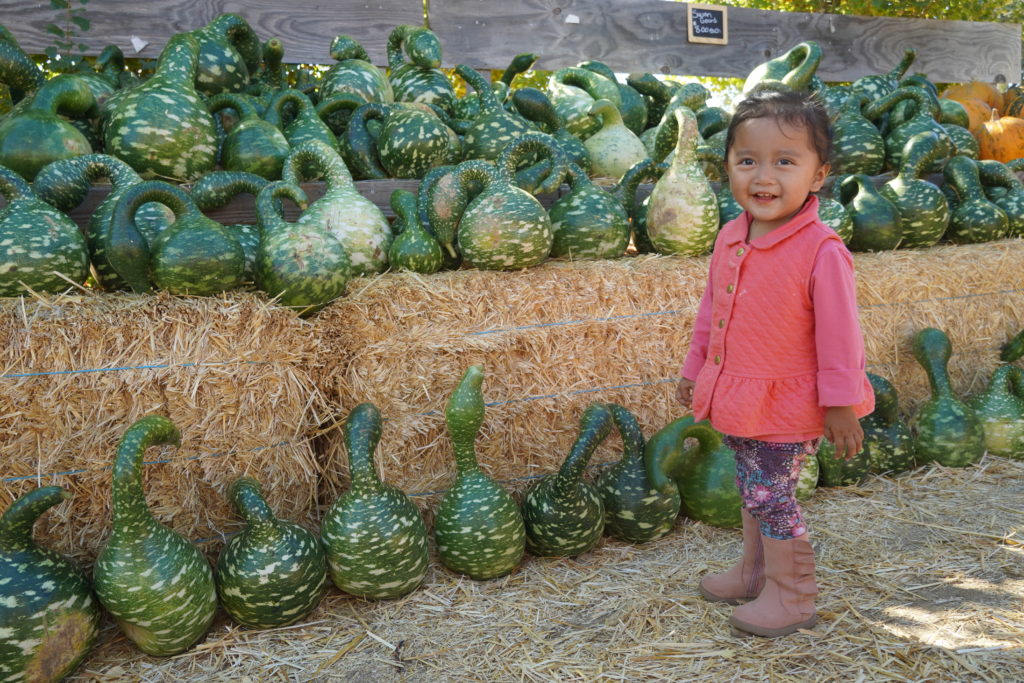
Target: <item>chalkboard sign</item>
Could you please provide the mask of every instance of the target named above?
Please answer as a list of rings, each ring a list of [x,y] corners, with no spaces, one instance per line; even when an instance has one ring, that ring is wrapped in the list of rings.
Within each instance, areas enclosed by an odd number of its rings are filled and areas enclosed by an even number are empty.
[[[688,41],[694,43],[728,44],[728,8],[723,5],[688,4],[687,17]]]

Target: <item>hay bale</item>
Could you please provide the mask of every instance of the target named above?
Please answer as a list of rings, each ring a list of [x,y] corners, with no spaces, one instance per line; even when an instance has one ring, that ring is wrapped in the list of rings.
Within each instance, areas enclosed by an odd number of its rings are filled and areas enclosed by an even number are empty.
[[[0,302],[0,458],[0,507],[35,486],[55,484],[71,489],[75,498],[45,515],[36,534],[62,553],[92,559],[107,537],[110,521],[110,467],[117,443],[129,424],[152,411],[170,417],[182,431],[182,447],[149,451],[143,473],[147,497],[157,517],[191,539],[216,539],[240,527],[239,518],[225,498],[226,486],[238,475],[249,474],[260,480],[279,515],[304,521],[314,513],[320,469],[309,437],[323,417],[323,401],[306,371],[315,345],[312,325],[254,295],[239,293],[224,299],[92,294],[35,300],[7,299]],[[211,552],[220,544],[206,545]]]
[[[695,312],[706,280],[708,258],[643,256],[612,261],[551,262],[521,272],[501,273],[464,270],[433,275],[393,274],[351,281],[348,295],[325,310],[317,319],[322,357],[316,378],[342,418],[357,402],[375,402],[386,418],[378,461],[385,478],[413,494],[435,494],[449,486],[454,468],[443,417],[444,404],[466,366],[479,362],[485,369],[484,395],[489,404],[477,450],[483,468],[520,491],[534,477],[556,470],[572,443],[579,415],[591,401],[617,401],[634,412],[647,435],[684,413],[673,397],[677,373],[689,344]],[[978,391],[998,361],[998,345],[1024,326],[1024,241],[1008,240],[987,244],[855,255],[869,368],[894,380],[908,414],[928,395],[926,378],[909,350],[915,330],[930,325],[946,329],[955,348],[950,367],[954,387],[958,392]],[[346,478],[340,430],[331,430],[325,440],[325,498],[329,501],[344,487]],[[594,464],[618,459],[618,440],[613,436],[594,456]]]

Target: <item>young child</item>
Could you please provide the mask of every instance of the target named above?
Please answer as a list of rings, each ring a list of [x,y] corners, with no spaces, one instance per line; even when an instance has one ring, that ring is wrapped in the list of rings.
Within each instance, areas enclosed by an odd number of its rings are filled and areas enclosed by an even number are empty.
[[[721,228],[711,259],[709,276],[676,392],[678,400],[693,411],[696,420],[708,418],[736,454],[737,480],[743,502],[743,556],[725,573],[704,576],[699,589],[706,599],[734,604],[756,598],[736,608],[730,620],[735,632],[775,638],[815,624],[814,554],[795,494],[795,485],[804,460],[815,453],[823,435],[835,445],[836,457],[850,458],[862,448],[863,432],[857,419],[873,411],[874,396],[865,372],[863,340],[858,320],[852,257],[838,236],[819,219],[817,192],[828,174],[831,134],[827,113],[811,96],[792,91],[760,90],[739,104],[728,130],[726,163],[731,191],[745,212]]]

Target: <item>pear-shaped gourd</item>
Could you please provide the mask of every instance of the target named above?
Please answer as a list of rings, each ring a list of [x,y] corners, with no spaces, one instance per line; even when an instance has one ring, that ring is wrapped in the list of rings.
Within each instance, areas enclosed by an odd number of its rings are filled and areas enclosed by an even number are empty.
[[[717,234],[719,221],[717,200],[698,160],[696,147],[698,139],[695,116],[688,108],[680,107],[674,111],[678,132],[675,156],[671,164],[652,191],[646,218],[647,232],[654,247],[659,253],[695,256],[707,252],[712,246]]]
[[[895,387],[887,379],[869,372],[868,377],[871,383],[875,398],[875,408],[872,413],[860,419],[864,434],[863,450],[867,452],[870,471],[876,473],[900,473],[914,468],[916,447],[911,431],[898,416],[898,397]]]
[[[241,477],[231,483],[228,494],[234,506],[246,521],[246,528],[230,539],[220,554],[215,569],[216,588],[222,606],[235,621],[251,628],[271,628],[288,625],[302,619],[317,606],[325,591],[328,579],[326,557],[318,537],[298,524],[277,518],[265,500],[259,483],[250,477]]]
[[[332,580],[343,591],[363,598],[395,598],[407,594],[421,583],[428,565],[428,539],[422,516],[413,502],[398,488],[382,483],[375,469],[373,455],[381,436],[381,418],[379,410],[372,404],[364,403],[353,408],[344,425],[344,436],[349,458],[351,486],[329,509],[323,521],[321,531]]]
[[[994,371],[985,391],[971,398],[967,403],[980,420],[984,429],[985,447],[988,452],[995,455],[1020,459],[1024,458],[1024,374],[1019,367],[1010,365],[1001,365]]]
[[[350,36],[338,35],[333,40],[330,47],[330,57],[338,62],[331,66],[321,78],[318,90],[321,101],[339,93],[351,93],[361,96],[365,101],[388,103],[394,101],[394,95],[390,84],[385,74],[372,63],[364,48]]]
[[[214,120],[204,105],[194,85],[198,62],[199,45],[190,34],[177,34],[170,39],[161,54],[154,75],[118,98],[113,110],[108,114],[104,128],[104,146],[106,152],[126,162],[144,177],[161,176],[184,180],[194,179],[212,168],[216,164],[217,142]]]
[[[600,129],[583,141],[591,160],[590,175],[618,179],[631,167],[648,156],[647,151],[637,135],[624,125],[621,115],[613,103],[607,100],[596,100],[588,111],[588,115],[600,118],[602,124]]]
[[[447,403],[445,417],[453,447],[457,469],[455,482],[442,498],[434,518],[434,533],[440,558],[446,567],[475,579],[488,579],[508,574],[520,563],[525,549],[525,534],[522,513],[511,495],[496,481],[481,470],[476,457],[474,443],[484,418],[484,404],[481,389],[483,378],[482,367],[474,365],[469,367]]]
[[[917,457],[922,463],[933,462],[950,467],[962,467],[972,463],[980,458],[985,448],[985,437],[982,422],[967,405],[956,398],[951,387],[947,366],[952,350],[949,340],[945,333],[935,328],[924,328],[915,335],[913,345],[914,356],[924,369],[928,377],[932,394],[919,408],[912,421],[911,427],[917,438]]]
[[[644,459],[645,440],[634,414],[618,404],[608,404],[623,444],[623,454],[619,461],[602,472],[595,485],[605,507],[605,532],[614,537],[628,542],[641,543],[661,537],[672,529],[680,508],[680,498],[677,490],[661,493],[650,484]]]
[[[942,153],[939,138],[930,132],[917,134],[908,140],[902,154],[902,161],[898,175],[880,188],[879,192],[895,206],[899,213],[902,239],[900,247],[913,248],[932,246],[940,239],[947,229],[950,214],[947,200],[942,191],[933,184],[921,178],[926,167]]]
[[[245,97],[233,94],[221,93],[208,99],[207,106],[212,114],[225,109],[233,109],[240,118],[226,135],[220,147],[220,164],[225,170],[253,173],[269,180],[279,179],[284,161],[290,150],[289,141],[275,125],[261,118],[252,103]]]
[[[487,80],[473,69],[460,63],[456,68],[456,73],[477,92],[480,98],[481,114],[472,121],[464,133],[465,159],[477,159],[496,160],[507,146],[521,137],[536,130],[530,122],[517,115],[506,111],[495,95]]]
[[[586,408],[581,418],[578,436],[569,453],[557,473],[546,475],[533,484],[526,493],[522,507],[526,533],[526,547],[532,554],[540,556],[575,556],[594,548],[599,541],[604,528],[604,505],[596,487],[583,479],[584,470],[593,453],[610,432],[613,424],[611,412],[605,404],[593,403]]]
[[[151,446],[167,444],[180,445],[180,431],[169,418],[149,414],[127,429],[118,445],[113,468],[113,524],[110,537],[96,560],[93,577],[96,594],[105,608],[114,616],[125,635],[147,654],[169,655],[184,651],[205,634],[214,617],[217,602],[214,579],[209,563],[193,544],[155,519],[145,501],[141,472],[143,454]]]
[[[429,275],[440,270],[444,262],[444,251],[434,236],[427,232],[421,224],[416,195],[405,189],[397,189],[392,192],[390,203],[397,217],[393,228],[397,234],[388,250],[388,260],[392,269],[405,270]]]
[[[783,87],[795,90],[804,90],[808,88],[822,57],[822,50],[816,42],[808,41],[798,44],[785,53],[754,68],[747,77],[741,92],[746,95],[760,85]]]
[[[199,43],[198,69],[195,80],[197,90],[207,95],[227,92],[234,93],[240,92],[248,83],[251,75],[256,73],[262,57],[262,47],[256,34],[244,18],[236,14],[223,13],[217,16],[205,26],[190,33]]]
[[[10,169],[0,166],[0,193],[8,203],[0,212],[0,242],[4,254],[0,262],[0,296],[18,296],[32,292],[53,293],[64,291],[74,283],[83,283],[88,275],[88,254],[85,240],[77,226],[66,216],[35,196],[31,189],[21,176]]]
[[[549,210],[553,234],[552,257],[566,256],[572,259],[601,259],[618,258],[624,255],[630,236],[629,218],[620,201],[610,193],[593,183],[581,169],[570,163],[567,181],[571,190],[553,203]]]
[[[850,215],[852,223],[852,233],[849,243],[850,251],[881,251],[894,249],[900,244],[902,237],[900,218],[898,209],[887,199],[877,191],[869,176],[862,174],[854,174],[842,178],[838,187],[838,197]]]
[[[856,174],[877,175],[882,171],[885,161],[885,142],[875,125],[863,115],[862,109],[871,100],[866,94],[857,92],[849,96],[840,110],[838,116],[833,123],[833,143],[830,158],[831,170],[832,174]]]
[[[393,238],[390,226],[378,207],[359,193],[344,162],[335,150],[322,142],[310,141],[294,149],[286,160],[283,176],[284,181],[297,185],[308,178],[304,176],[307,166],[325,178],[324,194],[312,203],[296,222],[300,225],[315,224],[330,231],[344,247],[349,256],[352,276],[368,275],[383,271],[387,266],[387,253]]]
[[[96,640],[101,622],[101,612],[86,574],[78,567],[56,552],[36,545],[32,537],[32,526],[45,511],[72,496],[57,485],[32,490],[18,498],[0,517],[0,634],[0,677],[6,681],[29,681],[56,682],[70,674],[86,656]]]
[[[967,156],[957,155],[948,162],[943,170],[946,185],[952,188],[959,200],[951,215],[946,235],[954,243],[974,243],[1001,239],[1009,233],[1009,220],[1005,212],[997,205],[987,198],[980,178],[978,164]]]
[[[213,171],[202,176],[192,187],[190,194],[197,207],[204,212],[221,208],[242,194],[252,195],[254,201],[262,188],[269,184],[266,179],[256,174],[243,172]],[[244,253],[245,261],[242,278],[244,284],[253,283],[255,275],[255,265],[260,242],[260,229],[258,222],[226,224],[224,226],[240,244]]]
[[[398,25],[389,34],[386,50],[390,70],[389,77],[395,102],[420,102],[437,105],[449,112],[455,99],[454,88],[446,75],[438,69],[441,63],[441,45],[436,35],[428,29],[420,26]],[[406,62],[403,56],[403,49],[410,61]]]
[[[289,198],[301,208],[306,207],[306,195],[299,187],[280,180],[264,186],[257,198],[257,218],[260,230],[260,239],[254,270],[256,286],[282,305],[290,308],[301,316],[312,315],[343,294],[351,272],[349,256],[343,245],[333,233],[317,223],[289,223],[281,215],[281,199]]]

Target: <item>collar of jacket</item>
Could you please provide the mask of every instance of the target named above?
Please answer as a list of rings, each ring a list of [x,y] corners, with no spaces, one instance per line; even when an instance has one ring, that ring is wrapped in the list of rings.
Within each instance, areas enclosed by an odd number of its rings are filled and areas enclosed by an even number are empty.
[[[818,219],[818,213],[819,201],[816,195],[811,194],[802,207],[787,223],[750,242],[750,248],[768,249],[797,232],[804,227]],[[751,218],[748,212],[744,211],[740,216],[727,224],[722,229],[722,237],[726,245],[732,245],[746,242]]]

